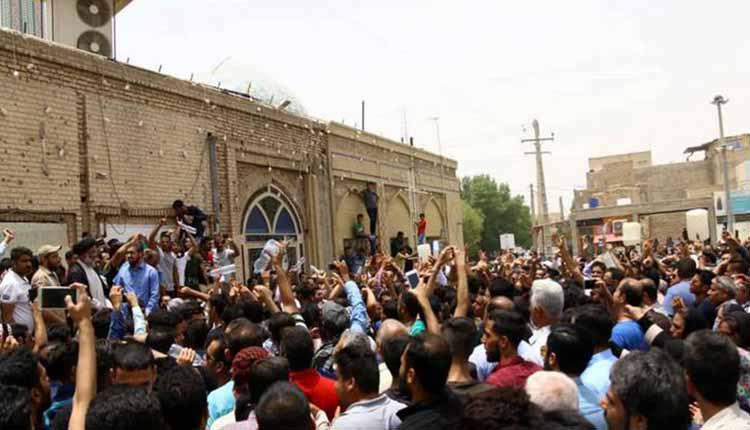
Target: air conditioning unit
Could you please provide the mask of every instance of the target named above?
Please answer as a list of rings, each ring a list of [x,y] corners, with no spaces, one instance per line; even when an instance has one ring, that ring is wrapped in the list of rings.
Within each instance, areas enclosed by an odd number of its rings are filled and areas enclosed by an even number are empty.
[[[114,0],[53,0],[52,5],[52,39],[57,42],[78,48],[96,54],[112,58],[114,54],[113,20],[114,10]]]

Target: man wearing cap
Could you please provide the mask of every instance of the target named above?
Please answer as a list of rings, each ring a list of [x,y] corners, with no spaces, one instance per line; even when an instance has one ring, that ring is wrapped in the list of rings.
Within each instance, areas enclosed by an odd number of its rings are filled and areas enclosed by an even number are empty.
[[[31,283],[33,288],[48,287],[54,287],[62,285],[56,273],[56,269],[60,266],[61,260],[59,254],[61,247],[62,246],[44,245],[37,250],[37,257],[39,261],[39,268],[32,278]]]
[[[83,239],[74,245],[73,251],[78,257],[77,262],[70,268],[67,281],[69,284],[76,283],[80,283],[86,285],[93,303],[97,307],[104,306],[107,301],[105,289],[105,283],[94,267],[96,257],[99,251],[95,239],[88,237]]]
[[[313,358],[313,366],[321,375],[331,379],[336,379],[336,375],[334,367],[334,349],[341,335],[350,325],[349,315],[344,307],[334,301],[325,301],[322,306],[321,313],[321,317],[320,336],[323,344],[317,349]]]

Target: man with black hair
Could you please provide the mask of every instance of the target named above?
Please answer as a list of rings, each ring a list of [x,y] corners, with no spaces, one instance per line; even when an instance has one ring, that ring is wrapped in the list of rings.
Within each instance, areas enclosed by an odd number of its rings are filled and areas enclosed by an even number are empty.
[[[156,326],[151,328],[150,328],[147,335],[145,344],[152,349],[163,354],[168,354],[175,341],[176,332],[174,328],[163,326]]]
[[[410,401],[409,392],[400,392],[400,384],[399,375],[401,363],[401,357],[410,340],[408,332],[404,332],[385,339],[379,344],[378,349],[391,377],[391,384],[383,391],[387,396],[393,400],[406,404]]]
[[[741,410],[737,402],[737,385],[740,375],[740,359],[737,348],[730,338],[720,333],[702,330],[690,334],[685,342],[684,359],[684,366],[687,379],[687,390],[689,395],[697,400],[704,421],[703,430],[734,429],[732,430],[750,429],[750,416],[745,411]]]
[[[616,362],[611,371],[611,385],[607,394],[600,402],[609,430],[625,430],[629,429],[660,430],[665,429],[684,430],[688,428],[690,421],[690,414],[688,408],[688,397],[684,374],[679,365],[661,349],[655,348],[648,352],[635,352],[628,354]],[[732,386],[734,391],[736,396],[736,386]]]
[[[717,307],[711,303],[708,297],[708,290],[709,292],[713,280],[716,275],[714,272],[707,270],[698,270],[691,280],[690,285],[690,291],[695,297],[695,301],[693,305],[701,314],[707,322],[709,327],[713,327],[717,312]]]
[[[30,393],[27,388],[10,385],[6,385],[0,384],[0,428],[4,429],[25,430],[32,430],[32,405]]]
[[[265,338],[263,329],[257,325],[244,318],[239,318],[230,322],[224,330],[223,355],[226,367],[222,370],[226,372],[226,381],[208,395],[208,403],[209,417],[207,421],[207,427],[211,427],[215,420],[232,411],[235,407],[234,384],[229,377],[229,369],[234,358],[242,349],[253,346],[261,347]],[[215,354],[215,358],[220,357],[216,351],[211,351],[211,344],[207,353],[207,362],[209,354]],[[217,369],[223,368],[214,363],[208,364],[209,366],[213,366]]]
[[[34,331],[34,322],[29,295],[31,288],[28,278],[31,274],[33,253],[30,249],[23,247],[16,247],[11,250],[11,268],[5,273],[0,284],[0,309],[2,312],[2,322],[7,324],[12,323],[24,324],[28,329],[30,333]]]
[[[599,305],[585,305],[578,309],[572,321],[578,327],[588,330],[594,344],[593,355],[581,376],[581,380],[585,386],[595,392],[598,399],[606,395],[610,384],[610,371],[617,359],[610,348],[609,341],[612,332],[613,324],[605,308]]]
[[[216,416],[214,420],[231,411],[234,406],[230,407],[223,403],[228,402],[222,393],[222,406],[214,393],[217,389],[222,387],[231,382],[231,360],[228,360],[225,354],[226,349],[226,345],[224,341],[223,334],[208,341],[204,358],[204,371],[209,381],[215,382],[215,389],[209,392],[208,398],[209,416],[208,420],[211,420],[211,415],[212,411]],[[212,393],[215,397],[211,397]]]
[[[172,251],[173,244],[172,243],[171,233],[167,231],[160,233],[158,243],[156,239],[158,232],[167,222],[166,218],[161,218],[159,222],[151,232],[148,238],[148,245],[150,249],[156,251],[159,256],[159,261],[157,268],[159,274],[160,284],[164,287],[167,294],[174,298],[177,292],[176,286],[179,286],[179,276],[177,270],[177,257]]]
[[[314,427],[311,418],[311,408],[305,395],[296,385],[286,382],[277,382],[266,391],[255,409],[258,426],[258,430],[309,430]],[[324,414],[317,413],[315,421],[321,420],[325,422]]]
[[[531,335],[530,330],[522,316],[515,311],[493,310],[484,324],[484,331],[482,339],[486,352],[488,361],[498,363],[494,370],[488,377],[485,382],[498,387],[508,387],[523,388],[527,378],[542,368],[535,363],[525,360],[518,355],[518,347],[521,341],[528,339]]]
[[[205,230],[205,222],[208,218],[203,211],[194,205],[186,206],[184,202],[178,199],[173,202],[172,207],[177,221],[181,222],[195,229],[196,233],[192,235],[199,241],[203,238]]]
[[[487,378],[495,368],[498,363],[495,361],[488,361],[486,350],[484,343],[480,342],[474,349],[469,358],[469,362],[475,366],[478,382],[485,382]],[[485,312],[482,316],[482,335],[484,331],[483,327],[488,324],[489,315],[495,310],[503,310],[510,311],[514,309],[514,303],[510,298],[503,296],[495,296],[489,300],[485,308]]]
[[[595,392],[584,385],[580,377],[586,368],[593,354],[594,344],[588,332],[574,325],[566,324],[559,324],[553,327],[547,340],[545,359],[545,370],[552,370],[561,372],[574,380],[578,389],[578,402],[579,412],[599,430],[607,430],[599,401],[599,397]]]
[[[463,417],[461,404],[457,397],[447,388],[446,384],[451,364],[451,356],[449,344],[440,336],[429,333],[424,333],[411,339],[402,355],[399,379],[402,392],[408,392],[411,397],[411,404],[406,408],[398,412],[398,416],[402,421],[401,430],[427,429],[432,430],[455,429],[461,427]]]
[[[488,389],[488,385],[480,384],[471,374],[470,365],[468,359],[473,350],[477,334],[477,330],[473,319],[466,317],[455,317],[445,321],[441,327],[441,335],[448,342],[451,352],[452,359],[447,384],[455,393],[462,397],[474,395],[474,394]]]
[[[115,285],[122,286],[125,293],[131,292],[135,293],[140,303],[144,306],[145,314],[147,316],[159,307],[160,294],[159,277],[158,272],[151,266],[145,263],[143,256],[143,250],[140,244],[135,243],[127,245],[126,254],[127,262],[123,264],[113,282]]]
[[[3,351],[0,355],[0,385],[7,385],[19,387],[27,390],[31,398],[31,416],[34,428],[41,428],[43,424],[43,413],[50,405],[50,388],[46,370],[28,347],[23,346]]]
[[[401,422],[396,413],[406,406],[401,403],[393,400],[384,394],[378,394],[379,376],[377,358],[369,346],[356,343],[351,343],[337,351],[334,357],[335,361],[337,378],[335,388],[339,398],[342,412],[332,423],[333,428],[340,430],[398,430]]]
[[[129,343],[118,345],[113,348],[113,359],[112,380],[114,384],[123,384],[146,388],[150,392],[157,377],[156,366],[153,354],[150,348],[145,345],[135,342],[129,342]]]
[[[681,298],[686,307],[692,307],[695,301],[695,295],[691,292],[691,288],[690,284],[692,279],[696,272],[696,263],[691,257],[684,257],[679,260],[677,264],[677,273],[678,282],[669,287],[663,301],[664,309],[669,316],[673,316],[675,311],[672,304],[672,300],[677,297]]]
[[[313,351],[313,342],[309,332],[304,327],[296,326],[287,328],[282,333],[281,348],[281,355],[289,361],[290,375],[290,381],[297,385],[312,403],[323,410],[330,420],[335,416],[336,408],[340,405],[334,381],[323,377],[312,367]]]
[[[50,397],[51,403],[48,409],[45,410],[43,416],[45,428],[49,428],[55,416],[61,408],[72,404],[72,400],[75,389],[75,370],[77,359],[77,343],[70,342],[68,343],[56,343],[52,344],[47,348],[46,355],[44,359],[45,366],[50,383]]]
[[[170,430],[204,430],[207,417],[206,389],[202,377],[190,366],[177,366],[158,376],[154,391],[159,400],[162,416]]]
[[[618,348],[630,351],[639,350],[643,351],[648,350],[648,346],[638,323],[630,318],[625,311],[625,306],[641,307],[642,303],[643,290],[640,282],[631,278],[626,278],[620,284],[612,297],[613,303],[613,310],[616,315],[616,323],[612,330],[611,340]]]
[[[150,392],[143,387],[119,384],[112,386],[96,395],[91,404],[85,419],[85,430],[163,430],[164,423],[159,400],[155,394]]]
[[[401,294],[398,301],[398,308],[399,320],[409,328],[409,333],[411,336],[415,336],[425,331],[426,327],[424,322],[422,319],[418,319],[421,313],[421,306],[416,296],[408,291],[404,290]]]

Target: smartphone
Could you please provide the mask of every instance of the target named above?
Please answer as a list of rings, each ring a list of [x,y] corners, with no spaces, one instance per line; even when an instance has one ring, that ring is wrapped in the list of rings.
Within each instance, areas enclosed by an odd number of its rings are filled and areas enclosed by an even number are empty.
[[[592,279],[585,279],[584,282],[584,290],[590,290],[595,288],[596,284],[596,280]]]
[[[405,276],[407,280],[411,287],[411,288],[415,288],[418,286],[419,282],[419,275],[417,271],[418,270],[413,270],[406,273]]]
[[[42,309],[66,309],[65,296],[70,295],[74,302],[76,301],[76,290],[69,287],[40,287],[38,293],[40,304]]]

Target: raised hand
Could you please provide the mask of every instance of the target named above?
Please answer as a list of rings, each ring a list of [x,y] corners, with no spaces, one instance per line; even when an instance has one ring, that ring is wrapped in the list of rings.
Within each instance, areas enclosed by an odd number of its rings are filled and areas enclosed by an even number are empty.
[[[73,320],[77,323],[91,318],[91,300],[86,291],[86,286],[80,283],[74,283],[69,287],[76,290],[77,294],[77,299],[75,304],[70,295],[65,295],[65,301],[68,313]]]
[[[9,244],[14,238],[15,237],[13,231],[12,231],[9,229],[4,229],[3,232],[4,238],[4,242],[7,244]]]
[[[192,365],[194,361],[196,356],[196,352],[189,348],[182,348],[176,359],[178,365],[187,366]]]
[[[122,291],[123,287],[118,285],[113,285],[110,291],[109,298],[115,310],[120,310],[123,300],[123,296]]]

